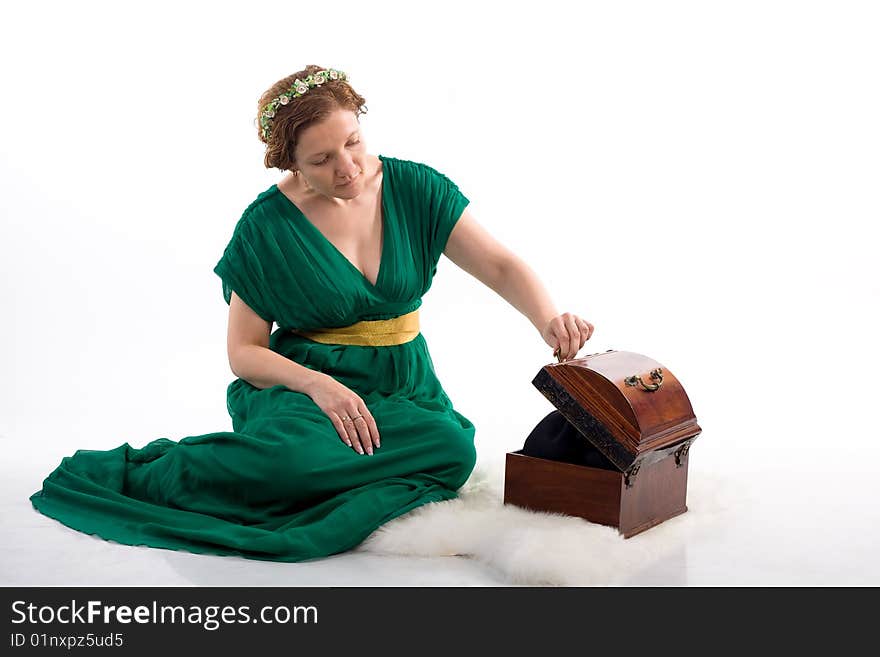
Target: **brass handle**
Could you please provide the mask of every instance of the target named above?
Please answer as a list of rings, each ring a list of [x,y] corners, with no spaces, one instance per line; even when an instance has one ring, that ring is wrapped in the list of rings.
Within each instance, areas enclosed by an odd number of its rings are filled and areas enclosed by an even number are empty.
[[[639,376],[635,375],[626,378],[625,381],[626,385],[631,386],[636,386],[641,385],[644,390],[648,392],[653,392],[658,390],[661,386],[663,381],[662,368],[656,368],[650,372],[650,378],[658,383],[645,384]]]

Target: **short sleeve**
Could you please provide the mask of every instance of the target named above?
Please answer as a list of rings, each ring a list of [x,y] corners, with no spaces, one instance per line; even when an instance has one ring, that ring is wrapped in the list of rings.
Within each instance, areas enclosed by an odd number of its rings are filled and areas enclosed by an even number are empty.
[[[462,193],[457,185],[445,175],[427,165],[423,165],[425,192],[426,196],[429,201],[428,224],[428,241],[432,263],[437,264],[446,246],[449,236],[458,220],[469,203],[469,199]]]
[[[222,256],[213,271],[221,278],[223,299],[230,304],[232,290],[252,309],[263,319],[268,322],[274,322],[270,292],[266,275],[265,262],[261,256],[260,241],[254,227],[247,216],[243,216],[234,229],[233,235]]]

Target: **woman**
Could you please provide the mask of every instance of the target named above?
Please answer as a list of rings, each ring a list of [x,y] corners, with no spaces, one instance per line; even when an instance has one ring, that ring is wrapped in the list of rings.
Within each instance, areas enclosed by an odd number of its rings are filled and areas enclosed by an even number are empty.
[[[162,437],[137,450],[126,444],[109,451],[80,450],[64,460],[31,498],[35,508],[71,527],[122,543],[280,561],[297,561],[330,555],[355,547],[382,524],[422,504],[454,498],[475,466],[474,425],[454,408],[436,376],[427,345],[418,327],[418,308],[432,281],[441,252],[527,315],[560,360],[573,357],[592,333],[592,325],[569,312],[559,316],[532,270],[482,230],[466,209],[468,200],[448,178],[425,164],[368,154],[358,123],[365,104],[340,71],[311,66],[273,85],[259,100],[258,134],[266,146],[265,166],[290,172],[247,206],[215,271],[221,279],[224,298],[229,303],[228,356],[235,378],[228,388],[227,400],[234,431],[187,437],[177,442]]]

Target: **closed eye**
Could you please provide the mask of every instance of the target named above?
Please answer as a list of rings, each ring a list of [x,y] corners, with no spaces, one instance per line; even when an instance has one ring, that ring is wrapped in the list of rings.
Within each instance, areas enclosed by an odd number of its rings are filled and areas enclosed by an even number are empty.
[[[325,164],[328,160],[329,162],[329,158],[324,158],[324,159],[318,162],[312,164],[315,166],[319,166]],[[359,139],[358,141],[352,142],[346,145],[352,147],[357,145],[361,143]]]

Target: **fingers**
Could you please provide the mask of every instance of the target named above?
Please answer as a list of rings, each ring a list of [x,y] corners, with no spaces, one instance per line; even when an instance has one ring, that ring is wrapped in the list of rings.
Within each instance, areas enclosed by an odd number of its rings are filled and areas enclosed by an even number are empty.
[[[586,321],[578,317],[577,320],[580,332],[580,343],[579,348],[582,348],[586,341],[590,339],[594,329],[593,325]]]
[[[360,413],[364,417],[358,422],[362,421],[366,426],[370,441],[371,441],[375,448],[380,448],[380,439],[377,425],[372,415],[364,403],[361,401],[360,408]]]
[[[380,442],[378,429],[374,418],[361,399],[357,412],[345,412],[333,413],[337,416],[339,424],[344,428],[341,432],[336,428],[344,442],[360,454],[372,455],[375,448],[380,448]]]
[[[574,358],[581,346],[580,340],[579,329],[574,316],[566,312],[563,316],[565,325],[568,335],[568,341],[567,345],[566,358]]]
[[[355,423],[348,414],[343,414],[342,421],[345,427],[347,444],[360,454],[364,454],[365,452],[360,440]]]
[[[574,314],[565,313],[554,318],[555,327],[553,331],[557,345],[553,353],[561,361],[574,358],[592,334],[594,329],[593,325]]]
[[[354,447],[351,439],[348,434],[348,430],[347,425],[339,414],[335,412],[329,412],[327,414],[341,439],[347,446]]]
[[[359,445],[358,453],[372,455],[374,450],[374,443],[371,437],[368,424],[362,414],[352,415],[350,420],[347,425],[352,428],[356,437],[352,440]]]
[[[567,360],[574,357],[580,347],[579,338],[580,340],[579,330],[575,321],[575,317],[569,313],[565,313],[556,318],[559,325],[555,332],[557,340],[557,348],[554,354],[559,353],[559,357],[561,361]]]
[[[315,387],[311,394],[312,399],[330,420],[343,442],[360,454],[372,454],[380,445],[380,437],[375,419],[362,398],[350,389],[331,377],[321,378],[320,385]]]
[[[560,315],[551,320],[550,331],[555,339],[556,345],[552,354],[561,362],[567,359],[568,355],[569,336],[568,331],[565,326],[565,315]]]

